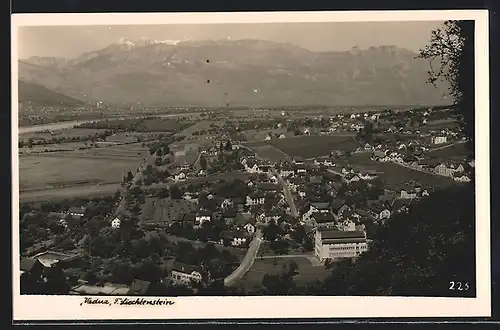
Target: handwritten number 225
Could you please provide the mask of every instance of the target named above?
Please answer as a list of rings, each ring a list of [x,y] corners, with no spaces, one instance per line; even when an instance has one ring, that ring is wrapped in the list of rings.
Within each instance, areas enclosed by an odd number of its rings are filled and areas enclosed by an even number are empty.
[[[449,290],[467,291],[469,289],[469,285],[468,282],[462,283],[463,282],[459,282],[449,281],[450,285]]]

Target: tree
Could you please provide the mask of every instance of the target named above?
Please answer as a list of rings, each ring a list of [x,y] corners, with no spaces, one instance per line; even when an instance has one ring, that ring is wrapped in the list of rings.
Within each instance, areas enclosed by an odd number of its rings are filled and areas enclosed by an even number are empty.
[[[298,269],[299,269],[298,265],[295,261],[291,261],[289,265],[289,274],[292,275],[292,276],[297,274],[298,273]]]
[[[126,181],[131,182],[133,180],[134,176],[131,171],[128,171],[126,178]]]
[[[177,185],[173,185],[170,189],[170,197],[173,199],[181,199],[183,196],[182,191],[180,189]]]
[[[429,82],[435,85],[439,82],[447,82],[449,85],[449,94],[454,100],[454,105],[453,110],[458,115],[461,126],[468,139],[468,144],[469,148],[473,153],[474,139],[475,112],[474,93],[474,35],[475,31],[474,26],[474,21],[446,21],[442,27],[432,31],[430,41],[419,53],[418,58],[430,60]],[[434,61],[438,61],[436,66]]]
[[[162,164],[162,159],[161,157],[157,157],[155,160],[155,165],[157,166],[161,166]]]
[[[207,166],[207,161],[205,157],[204,156],[200,156],[199,163],[200,163],[200,167],[202,170],[206,170]]]

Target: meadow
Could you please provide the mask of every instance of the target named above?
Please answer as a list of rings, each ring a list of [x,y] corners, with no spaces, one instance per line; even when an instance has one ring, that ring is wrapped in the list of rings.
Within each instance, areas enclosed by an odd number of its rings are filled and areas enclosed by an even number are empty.
[[[266,144],[267,145],[257,146],[252,148],[252,149],[258,156],[268,160],[272,162],[277,162],[291,160],[289,156],[289,155],[274,147],[272,145]]]
[[[58,198],[67,194],[73,197],[82,197],[113,193],[119,188],[124,175],[130,170],[133,174],[143,161],[148,150],[138,144],[62,152],[56,152],[33,155],[19,155],[19,182],[20,198],[33,200]]]
[[[262,286],[261,284],[263,279],[266,274],[275,275],[279,274],[283,271],[283,267],[286,266],[293,261],[298,264],[298,274],[294,276],[294,282],[302,286],[315,281],[316,280],[323,280],[332,272],[321,265],[313,265],[309,259],[311,257],[292,257],[288,258],[276,258],[276,266],[274,258],[260,259],[256,259],[252,267],[239,282],[245,289],[250,290],[260,289]]]
[[[332,150],[354,151],[360,144],[350,136],[331,136],[325,135],[323,136],[304,136],[292,137],[284,139],[278,139],[269,141],[272,146],[293,157],[299,156],[305,158],[312,158],[324,156],[328,156]]]

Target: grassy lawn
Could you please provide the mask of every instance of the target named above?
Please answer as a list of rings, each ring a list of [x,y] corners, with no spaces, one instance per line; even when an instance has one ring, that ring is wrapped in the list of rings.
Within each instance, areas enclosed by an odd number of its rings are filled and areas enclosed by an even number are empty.
[[[452,179],[415,170],[392,163],[379,163],[372,160],[370,158],[371,153],[357,153],[348,158],[343,158],[336,161],[339,165],[349,165],[356,169],[368,169],[375,170],[379,173],[379,177],[384,181],[388,189],[395,188],[411,180],[415,181],[426,187],[445,187],[456,183]]]
[[[256,288],[260,288],[262,280],[266,274],[278,274],[283,271],[283,266],[287,265],[292,261],[296,262],[298,266],[298,274],[294,276],[294,280],[297,284],[302,286],[315,281],[316,280],[322,280],[328,276],[331,271],[324,268],[324,266],[313,266],[307,257],[298,257],[294,258],[278,258],[275,266],[274,259],[265,259],[255,260],[254,264],[250,270],[240,281],[248,291]]]
[[[359,143],[349,136],[326,136],[305,136],[293,137],[284,139],[272,140],[270,144],[276,148],[293,157],[298,156],[305,158],[311,158],[329,155],[332,150],[337,150],[352,151],[359,146]]]
[[[427,155],[433,157],[437,157],[437,158],[445,160],[450,159],[465,159],[468,154],[469,154],[469,150],[467,148],[465,143],[459,143],[461,144],[456,144],[445,148],[433,151],[432,150],[427,152]]]
[[[447,187],[456,183],[450,178],[445,177],[422,172],[414,170],[392,163],[377,163],[375,169],[383,173],[380,176],[389,189],[399,186],[410,180],[413,180],[425,187]]]
[[[135,172],[135,169],[140,165],[141,160],[137,159],[127,160],[119,160],[115,159],[111,161],[104,159],[95,159],[58,156],[41,155],[39,156],[21,156],[19,160],[19,174],[20,190],[56,188],[64,186],[91,184],[119,183],[122,181],[123,175],[129,171]]]
[[[259,156],[263,158],[267,159],[272,162],[277,162],[281,161],[290,160],[290,158],[287,154],[271,145],[262,145],[264,146],[253,147],[252,150]]]
[[[116,183],[111,184],[91,185],[79,185],[62,188],[57,188],[36,190],[20,192],[20,201],[24,203],[37,202],[52,201],[76,198],[85,197],[91,198],[92,197],[111,196],[118,190],[123,191],[122,187]]]

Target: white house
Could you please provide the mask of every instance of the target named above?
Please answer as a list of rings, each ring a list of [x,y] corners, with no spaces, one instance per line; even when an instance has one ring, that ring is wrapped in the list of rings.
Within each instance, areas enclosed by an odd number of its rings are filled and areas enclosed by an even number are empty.
[[[114,219],[113,219],[111,223],[111,227],[114,229],[119,229],[121,225],[121,221],[118,217]]]
[[[273,221],[277,221],[279,220],[281,216],[279,213],[271,211],[266,211],[268,212],[264,212],[259,215],[258,218],[259,221],[267,224],[272,222]]]
[[[335,166],[334,165],[334,163],[332,159],[330,158],[325,158],[323,161],[323,165],[327,167]]]
[[[445,136],[434,136],[436,137],[432,137],[432,143],[435,144],[440,144],[447,143],[447,137]]]
[[[355,231],[356,229],[356,225],[353,221],[349,220],[345,220],[339,224],[338,229],[342,231]]]
[[[202,282],[202,276],[200,267],[191,265],[183,264],[178,262],[174,262],[172,266],[171,275],[170,273],[170,278],[173,284],[180,284],[189,286],[194,282]]]
[[[81,206],[83,207],[73,207],[69,208],[68,212],[67,213],[72,216],[77,217],[83,217],[85,212],[85,207]]]
[[[246,198],[246,205],[249,206],[261,205],[265,204],[265,197],[264,195],[260,195],[254,194],[256,195],[248,195]]]
[[[181,181],[186,179],[186,175],[185,173],[181,171],[182,172],[178,172],[180,173],[175,174],[174,179],[176,181]]]
[[[250,222],[247,222],[243,227],[243,228],[249,235],[253,235],[255,232],[256,228],[254,224]]]
[[[345,177],[346,182],[349,183],[356,182],[360,180],[360,177],[356,174],[351,173],[349,174]]]
[[[413,199],[417,197],[417,193],[414,191],[408,191],[404,189],[402,189],[400,193],[400,198],[403,199]]]
[[[381,158],[379,158],[379,161],[382,162],[391,162],[391,157],[390,157],[386,155],[387,156],[385,156]]]
[[[68,225],[67,221],[63,218],[64,219],[60,219],[59,221],[59,225],[66,228]]]
[[[448,168],[445,164],[441,163],[434,168],[434,172],[439,175],[446,176],[451,176],[453,173],[452,169]]]
[[[221,209],[226,209],[232,207],[234,204],[232,200],[228,198],[226,198],[221,204],[221,206],[220,204]]]
[[[239,246],[244,245],[247,241],[247,237],[244,232],[238,231],[227,231],[222,233],[222,242],[226,241],[225,240],[229,241],[231,246]]]
[[[271,136],[269,134],[265,136],[265,140],[271,140]]]
[[[212,217],[212,213],[209,211],[205,210],[201,210],[196,214],[195,221],[196,225],[201,226],[206,222],[210,222]]]
[[[303,174],[307,173],[307,167],[304,165],[298,165],[296,169],[296,173],[299,174]]]
[[[245,166],[245,170],[250,173],[260,173],[260,172],[259,168],[257,164],[253,164],[252,166],[248,166],[247,164],[243,165]]]
[[[309,203],[302,215],[302,221],[305,223],[309,223],[312,219],[313,214],[317,213],[317,212],[326,214],[330,213],[329,204],[330,203],[324,203],[319,202],[319,203]]]
[[[305,135],[310,135],[310,130],[309,129],[305,129],[303,133]]]
[[[286,137],[284,133],[283,133],[281,133],[278,138],[281,139],[287,138]]]
[[[356,119],[356,114],[351,114],[350,119]]]
[[[294,170],[290,168],[281,168],[280,171],[280,175],[283,177],[288,177],[294,174]]]
[[[456,181],[461,182],[469,182],[471,181],[469,177],[467,175],[463,174],[460,174],[456,176],[455,175],[453,179]]]

